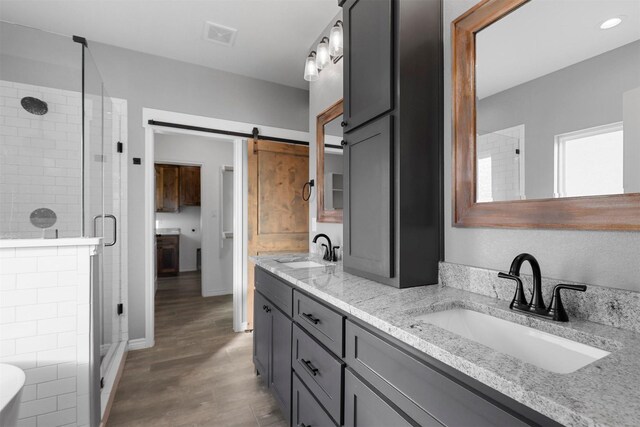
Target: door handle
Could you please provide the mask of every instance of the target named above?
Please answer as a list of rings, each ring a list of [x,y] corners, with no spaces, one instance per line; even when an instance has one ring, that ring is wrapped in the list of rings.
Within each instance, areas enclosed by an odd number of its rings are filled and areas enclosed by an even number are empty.
[[[317,367],[316,369],[309,360],[301,359],[303,366],[312,376],[316,376],[319,371]]]
[[[113,237],[112,242],[108,243],[105,243],[105,246],[113,246],[116,244],[117,240],[117,219],[114,215],[110,214],[103,215],[101,214],[93,217],[93,233],[94,237],[98,237],[97,234],[97,219],[101,218],[105,219],[108,218],[113,220],[114,224],[113,233]]]
[[[303,318],[304,317],[314,324],[316,324],[320,323],[320,319],[315,318],[312,314],[304,313],[302,313]]]

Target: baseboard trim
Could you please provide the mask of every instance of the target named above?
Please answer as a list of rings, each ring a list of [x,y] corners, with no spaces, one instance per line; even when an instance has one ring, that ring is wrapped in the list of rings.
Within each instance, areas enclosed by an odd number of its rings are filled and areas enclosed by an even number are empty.
[[[152,347],[147,344],[147,340],[144,338],[138,338],[140,339],[136,339],[130,340],[128,342],[128,350],[131,351],[139,350]]]
[[[248,322],[241,322],[240,325],[239,329],[233,331],[236,332],[248,332],[247,329]]]
[[[233,294],[233,290],[229,290],[225,289],[223,290],[216,290],[211,292],[205,293],[203,291],[202,296],[204,297],[208,297],[226,295],[231,295]]]

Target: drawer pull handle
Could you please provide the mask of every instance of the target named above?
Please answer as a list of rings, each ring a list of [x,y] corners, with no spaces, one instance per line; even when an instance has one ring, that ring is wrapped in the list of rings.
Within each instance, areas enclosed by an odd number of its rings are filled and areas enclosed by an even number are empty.
[[[316,376],[319,371],[317,367],[316,369],[309,360],[301,359],[301,361],[306,370],[311,374],[311,375]]]
[[[263,310],[268,313],[272,310],[266,305],[263,305]]]
[[[319,322],[320,324],[320,319],[315,318],[312,314],[304,313],[302,313],[302,316],[306,318],[311,322],[317,325]]]

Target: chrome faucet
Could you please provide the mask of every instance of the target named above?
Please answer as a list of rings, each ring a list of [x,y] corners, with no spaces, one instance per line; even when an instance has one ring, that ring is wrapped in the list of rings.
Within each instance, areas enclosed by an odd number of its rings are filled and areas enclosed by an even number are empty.
[[[325,234],[321,233],[316,235],[313,239],[313,243],[317,242],[318,238],[322,237],[326,239],[328,246],[323,244],[323,246],[325,249],[323,256],[323,259],[327,261],[333,261],[333,254],[334,254],[330,238]]]
[[[584,292],[588,288],[584,285],[578,285],[560,284],[555,286],[553,290],[553,295],[549,309],[547,309],[544,303],[541,287],[542,283],[540,266],[534,256],[527,253],[523,253],[515,257],[511,265],[509,273],[498,272],[498,277],[516,281],[516,290],[509,307],[511,309],[526,312],[557,321],[565,322],[569,320],[566,312],[563,306],[560,294],[560,289],[566,289]],[[528,261],[531,265],[533,277],[533,290],[531,300],[527,303],[522,280],[520,277],[520,268],[525,261]]]

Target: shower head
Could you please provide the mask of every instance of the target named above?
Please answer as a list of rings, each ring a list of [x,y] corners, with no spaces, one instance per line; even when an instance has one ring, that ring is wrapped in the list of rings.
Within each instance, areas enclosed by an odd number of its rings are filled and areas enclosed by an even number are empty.
[[[21,104],[24,109],[28,112],[35,115],[45,115],[48,111],[48,107],[47,103],[39,99],[32,97],[25,97],[21,99]]]

